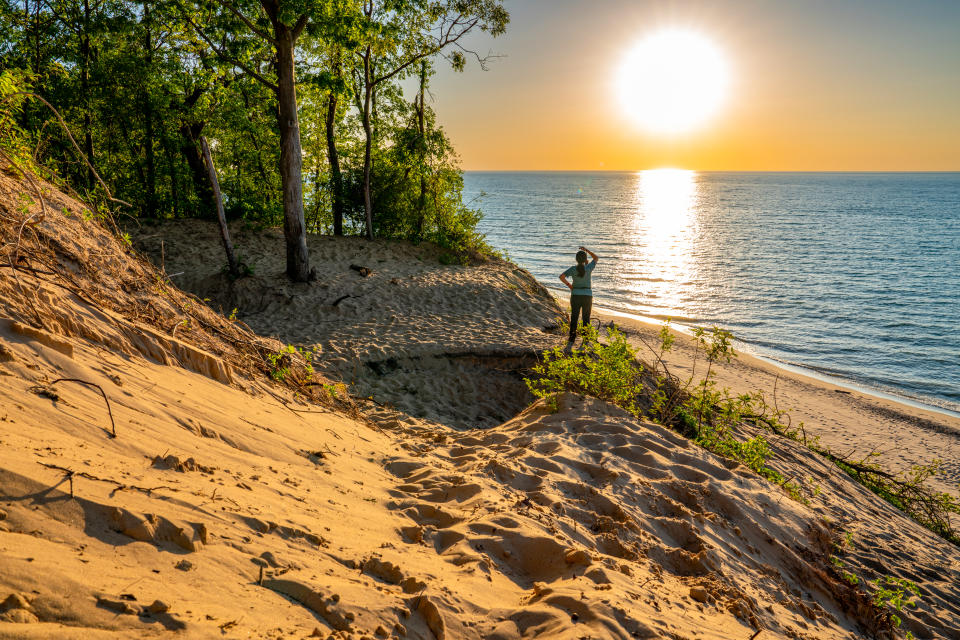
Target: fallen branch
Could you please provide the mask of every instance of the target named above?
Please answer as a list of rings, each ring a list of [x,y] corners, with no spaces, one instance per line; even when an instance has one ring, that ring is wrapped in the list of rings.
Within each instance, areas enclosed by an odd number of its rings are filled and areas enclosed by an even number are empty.
[[[82,151],[73,136],[67,124],[56,108],[43,98],[36,94],[25,91],[19,91],[10,94],[1,101],[6,102],[16,96],[21,95],[37,99],[50,109],[57,118],[61,126],[64,130],[77,153],[84,162],[104,190],[107,195],[108,200],[132,207],[130,203],[124,201],[113,197],[111,192],[90,161]]]
[[[60,382],[72,382],[85,385],[90,387],[94,387],[99,390],[105,401],[107,408],[112,430],[111,437],[116,438],[117,436],[114,420],[110,403],[108,398],[101,386],[95,383],[79,379],[71,378],[60,378],[49,383],[51,386]]]
[[[86,472],[73,470],[62,466],[40,462],[42,466],[64,472],[71,485],[71,497],[73,497],[73,487],[72,480],[74,476],[82,477],[96,481],[104,482],[112,484],[116,487],[115,491],[120,490],[129,489],[139,491],[148,494],[163,489],[174,491],[179,491],[170,486],[142,487],[134,485],[128,485],[109,478],[102,478]]]

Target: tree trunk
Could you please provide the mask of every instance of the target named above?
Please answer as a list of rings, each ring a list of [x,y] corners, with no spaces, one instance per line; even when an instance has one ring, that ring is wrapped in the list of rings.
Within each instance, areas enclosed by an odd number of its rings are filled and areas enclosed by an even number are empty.
[[[83,31],[80,42],[81,64],[81,91],[84,114],[83,118],[84,126],[84,151],[90,163],[94,164],[92,132],[92,120],[89,85],[89,67],[91,54],[90,47],[90,13],[89,0],[84,0],[83,6],[84,10]],[[88,166],[86,174],[86,185],[88,189],[92,189],[95,183],[92,171]]]
[[[426,201],[426,167],[427,144],[425,126],[425,98],[427,71],[427,63],[424,59],[421,64],[419,103],[417,108],[420,151],[420,191],[418,205],[418,213],[416,237],[419,242],[424,236]]]
[[[154,112],[148,83],[144,81],[143,90],[143,106],[145,121],[145,132],[144,136],[146,171],[146,214],[150,217],[155,217],[157,208],[156,187],[156,174],[154,144]],[[151,75],[153,56],[151,26],[151,17],[149,4],[145,3],[144,8],[145,35],[146,73]]]
[[[165,154],[168,172],[170,180],[170,195],[173,211],[173,216],[175,219],[180,217],[180,199],[181,201],[180,187],[175,160],[175,155],[172,146],[172,142],[165,132],[162,135],[162,144]]]
[[[190,170],[196,196],[205,205],[212,201],[212,194],[202,156],[197,142],[205,123],[184,123],[178,128],[181,136],[180,145],[180,150]]]
[[[328,96],[328,101],[326,119],[326,136],[330,174],[330,184],[331,188],[334,230],[334,236],[343,236],[343,216],[344,210],[342,196],[342,180],[335,134],[336,116],[338,99],[335,92],[331,92]],[[339,74],[339,63],[334,67]]]
[[[292,30],[278,20],[274,25],[276,40],[276,61],[278,108],[278,122],[281,142],[280,167],[284,215],[284,231],[286,243],[287,274],[293,281],[306,282],[311,278],[305,232],[305,221],[302,190],[302,155],[295,83],[294,42]]]
[[[215,200],[222,241],[227,259],[229,272],[232,278],[238,278],[240,274],[226,222],[224,209],[217,175],[206,139],[201,135],[199,141],[208,171],[211,189]]]
[[[31,47],[30,36],[30,13],[29,0],[23,0],[24,24],[23,34],[24,38],[23,48],[24,54],[24,66],[28,68],[29,66],[29,52]]]
[[[362,122],[365,135],[365,147],[363,177],[363,188],[367,233],[367,238],[372,240],[374,236],[373,231],[373,220],[371,190],[372,148],[371,109],[372,95],[373,91],[370,65],[371,47],[367,46],[364,58],[364,98],[362,118]]]
[[[328,98],[328,107],[326,119],[326,133],[328,153],[328,158],[330,169],[330,180],[332,196],[334,231],[335,236],[343,236],[343,217],[344,211],[342,195],[342,180],[338,154],[336,146],[335,130],[337,101],[336,95],[331,93]]]
[[[41,0],[36,0],[35,5],[35,70],[35,76],[39,81],[41,68],[41,26],[40,22],[41,4]]]

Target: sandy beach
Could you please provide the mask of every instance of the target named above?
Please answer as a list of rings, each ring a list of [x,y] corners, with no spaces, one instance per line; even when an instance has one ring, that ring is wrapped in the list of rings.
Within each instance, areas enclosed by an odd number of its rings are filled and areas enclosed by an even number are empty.
[[[295,286],[284,282],[276,232],[235,232],[240,252],[257,260],[254,276],[225,286],[215,227],[197,222],[141,228],[133,239],[168,275],[141,261],[66,196],[52,194],[46,218],[37,218],[21,240],[22,268],[0,272],[0,638],[113,638],[177,636],[193,638],[619,638],[892,638],[890,617],[840,575],[829,556],[866,581],[893,575],[919,584],[917,606],[901,613],[905,630],[923,638],[960,638],[960,550],[911,521],[811,451],[789,440],[774,439],[772,462],[782,473],[805,478],[802,503],[736,462],[717,457],[659,425],[639,420],[611,404],[571,394],[532,404],[521,378],[538,351],[562,341],[559,305],[529,274],[503,261],[474,266],[441,265],[430,248],[350,239],[309,238],[319,281]],[[939,444],[926,428],[901,426],[898,415],[925,417],[819,384],[782,375],[777,400],[803,414],[811,429],[846,431],[844,443],[879,436],[881,416],[900,442]],[[322,377],[277,369],[266,356],[289,343],[311,350]],[[723,383],[769,385],[776,372],[767,364],[744,357],[721,372]],[[23,186],[4,175],[0,187],[3,216],[21,220],[16,195]],[[225,312],[220,315],[169,283],[173,280]],[[680,340],[673,365],[682,369],[689,345]],[[636,340],[657,328],[636,325]],[[326,384],[330,397],[307,395]],[[340,381],[356,396],[346,399]]]

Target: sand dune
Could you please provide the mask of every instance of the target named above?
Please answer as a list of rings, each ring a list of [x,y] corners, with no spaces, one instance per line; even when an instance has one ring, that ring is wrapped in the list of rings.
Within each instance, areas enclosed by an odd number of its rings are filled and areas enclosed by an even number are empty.
[[[420,330],[365,329],[383,309],[424,311],[425,297],[412,290],[402,304],[387,297],[391,282],[355,281],[381,302],[345,314],[345,332],[308,333],[311,325],[286,305],[321,313],[320,297],[290,287],[276,309],[246,315],[251,325],[286,316],[275,332],[281,340],[321,345],[320,361],[331,375],[359,356],[356,385],[385,393],[360,414],[343,405],[315,404],[265,376],[263,357],[232,335],[229,321],[182,305],[181,293],[157,285],[149,268],[104,239],[100,227],[54,211],[39,223],[53,246],[99,238],[105,243],[79,271],[88,289],[118,287],[110,309],[51,282],[37,264],[0,274],[0,432],[0,638],[122,638],[176,635],[193,638],[731,638],[830,638],[891,637],[877,611],[830,566],[827,556],[849,531],[852,545],[840,552],[848,569],[867,579],[890,574],[915,580],[923,592],[916,609],[904,613],[904,628],[923,638],[960,638],[960,553],[789,440],[774,442],[778,470],[815,478],[820,490],[803,505],[741,466],[722,460],[657,425],[639,422],[615,406],[568,394],[554,408],[541,401],[494,425],[490,416],[521,404],[516,375],[527,352],[557,338],[543,329],[556,315],[551,303],[522,275],[493,264],[471,269],[420,263],[408,268],[430,292],[446,279],[464,288],[472,281],[502,314],[494,321],[471,316],[469,298],[436,301],[436,321]],[[83,380],[101,387],[110,401],[116,436],[98,389],[59,378]],[[455,381],[471,374],[481,398],[468,397]],[[22,214],[3,199],[4,232]],[[127,280],[97,267],[99,259],[113,260]],[[277,347],[281,342],[243,334],[243,339]],[[143,321],[145,307],[156,309],[152,329]]]
[[[458,426],[494,425],[508,418],[531,400],[517,374],[537,352],[554,344],[561,313],[555,301],[529,273],[501,260],[471,267],[439,264],[437,248],[385,241],[370,242],[357,238],[309,237],[308,247],[318,278],[313,284],[292,284],[284,277],[285,258],[275,250],[282,237],[276,231],[252,232],[237,224],[232,231],[238,253],[249,256],[255,265],[254,275],[232,283],[215,268],[222,252],[217,226],[201,221],[187,221],[134,230],[135,243],[157,264],[162,261],[176,283],[237,317],[263,335],[317,350],[322,371],[353,385],[355,394],[395,404],[415,415]],[[352,264],[373,270],[367,277],[351,268]]]

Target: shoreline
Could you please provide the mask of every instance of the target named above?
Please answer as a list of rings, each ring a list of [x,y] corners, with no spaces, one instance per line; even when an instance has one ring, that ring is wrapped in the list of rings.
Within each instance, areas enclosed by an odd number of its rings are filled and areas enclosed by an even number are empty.
[[[891,472],[907,471],[916,466],[942,461],[940,471],[930,480],[939,490],[957,494],[960,483],[960,418],[928,408],[912,406],[897,399],[886,398],[804,373],[790,370],[749,353],[738,352],[738,357],[713,368],[718,388],[729,388],[732,393],[762,392],[770,404],[786,412],[794,426],[803,423],[807,437],[816,438],[839,454],[856,459],[869,457],[874,451],[883,453],[876,461]],[[606,309],[595,309],[595,316],[605,322],[614,321],[622,327],[642,358],[647,355],[647,344],[657,344],[660,324]],[[664,358],[673,372],[683,379],[694,374],[694,343],[690,335],[673,327],[672,331],[676,339],[673,348]]]
[[[739,355],[748,355],[790,373],[811,378],[833,385],[888,401],[905,405],[913,408],[940,414],[953,418],[960,419],[960,403],[956,407],[936,405],[937,401],[952,404],[950,400],[928,397],[912,397],[900,390],[891,387],[887,388],[825,372],[804,364],[789,362],[764,353],[748,342],[734,334],[734,345]],[[594,313],[619,317],[659,327],[668,320],[603,306],[594,306]],[[684,335],[690,336],[694,325],[672,318],[671,328]],[[544,285],[564,308],[570,306],[563,296],[564,292],[551,286]]]
[[[869,384],[819,371],[809,366],[784,361],[757,351],[750,343],[734,336],[734,342],[738,356],[747,355],[789,373],[807,377],[821,382],[857,392],[883,400],[908,406],[912,408],[939,414],[960,420],[960,411],[937,405],[931,402],[875,387]],[[594,313],[598,316],[622,318],[658,327],[663,326],[663,321],[645,316],[621,311],[605,307],[594,307]],[[684,335],[690,335],[691,326],[679,323],[671,323],[671,328]]]

